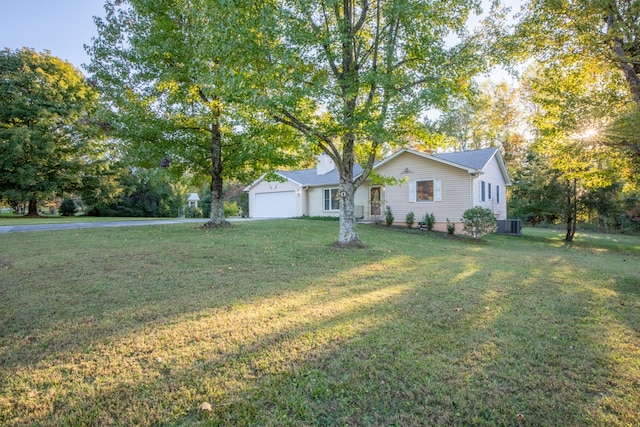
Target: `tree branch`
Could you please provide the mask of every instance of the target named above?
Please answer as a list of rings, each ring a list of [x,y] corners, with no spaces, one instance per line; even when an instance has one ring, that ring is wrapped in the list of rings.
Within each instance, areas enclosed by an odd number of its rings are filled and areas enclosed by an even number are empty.
[[[341,78],[342,74],[338,68],[335,61],[335,56],[332,54],[330,46],[329,33],[330,35],[328,17],[326,11],[325,3],[326,2],[322,1],[322,9],[324,20],[324,33],[328,38],[322,38],[321,43],[326,56],[329,63],[330,68],[332,72],[337,79]],[[322,33],[320,27],[315,24],[309,15],[309,20],[311,23],[312,27],[316,33]]]
[[[381,21],[380,0],[377,0],[376,5],[376,30],[374,42],[373,49],[371,64],[371,69],[374,75],[374,78],[371,84],[367,98],[366,104],[366,108],[369,109],[373,102],[377,88],[378,55],[378,51],[380,42],[380,25]]]
[[[355,23],[354,28],[354,32],[356,32],[360,31],[366,20],[366,18],[369,8],[369,1],[367,0],[363,0],[362,3],[362,10],[359,18],[357,22]]]
[[[270,113],[274,120],[291,127],[297,130],[307,136],[313,137],[317,142],[321,149],[328,153],[337,164],[340,157],[339,151],[329,136],[325,135],[319,131],[306,124],[292,114],[282,109],[279,114],[274,112]]]

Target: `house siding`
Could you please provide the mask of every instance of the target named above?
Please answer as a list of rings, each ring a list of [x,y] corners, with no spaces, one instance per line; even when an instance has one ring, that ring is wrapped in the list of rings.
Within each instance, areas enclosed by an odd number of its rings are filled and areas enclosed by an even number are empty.
[[[416,223],[422,220],[426,213],[434,213],[437,222],[442,226],[448,219],[452,222],[459,222],[464,211],[472,206],[472,176],[465,170],[409,153],[404,153],[379,167],[375,170],[382,175],[398,179],[419,180],[427,179],[441,180],[442,192],[441,201],[429,202],[409,202],[409,182],[404,182],[398,186],[386,186],[384,193],[385,204],[391,207],[396,222],[403,222],[410,211],[414,213]],[[411,173],[404,173],[407,167]]]
[[[474,191],[473,200],[474,206],[478,206],[489,209],[496,215],[497,219],[501,220],[507,218],[506,192],[506,186],[497,158],[494,156],[484,168],[484,173],[473,180],[473,187]],[[485,182],[485,201],[482,200],[482,182]],[[488,189],[489,183],[491,186],[491,198],[489,198]],[[496,190],[499,186],[500,196],[498,201]]]
[[[311,187],[307,190],[308,216],[330,216],[339,217],[339,210],[325,211],[324,208],[324,189],[338,188],[340,186],[336,183],[335,185],[329,185],[321,187]],[[362,205],[364,208],[365,215],[367,215],[368,207],[368,190],[366,186],[362,186],[357,189],[354,200],[356,206]]]

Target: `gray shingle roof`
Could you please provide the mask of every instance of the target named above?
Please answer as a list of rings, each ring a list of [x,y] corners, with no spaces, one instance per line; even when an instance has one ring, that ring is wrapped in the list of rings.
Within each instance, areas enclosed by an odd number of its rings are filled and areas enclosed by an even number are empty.
[[[339,173],[337,169],[335,169],[323,175],[318,175],[316,168],[311,169],[294,171],[278,171],[278,174],[302,185],[316,186],[338,184],[339,182]],[[354,167],[354,177],[358,175],[362,172],[362,167],[356,164]]]
[[[432,154],[431,157],[469,169],[478,170],[482,170],[496,153],[498,149],[496,147],[476,150],[436,154]],[[311,186],[336,185],[339,183],[339,174],[337,168],[323,175],[318,175],[316,167],[311,169],[290,171],[277,171],[280,175],[303,186]],[[362,173],[362,167],[356,164],[354,167],[354,178]]]
[[[468,151],[454,152],[450,153],[434,154],[431,156],[466,167],[478,170],[482,170],[495,154],[498,149],[494,147],[490,148]]]

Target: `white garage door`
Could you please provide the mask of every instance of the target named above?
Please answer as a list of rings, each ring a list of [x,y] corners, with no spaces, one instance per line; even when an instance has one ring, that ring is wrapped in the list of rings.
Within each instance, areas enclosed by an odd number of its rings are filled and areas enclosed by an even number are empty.
[[[257,218],[285,218],[294,217],[296,212],[295,205],[295,191],[286,191],[284,192],[256,193],[255,197],[255,208],[253,211],[253,216]]]

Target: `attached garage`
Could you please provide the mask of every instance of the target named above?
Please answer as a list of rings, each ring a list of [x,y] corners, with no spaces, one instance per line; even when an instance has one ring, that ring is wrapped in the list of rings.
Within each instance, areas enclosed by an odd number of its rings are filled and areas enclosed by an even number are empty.
[[[255,204],[252,210],[252,216],[258,218],[288,218],[296,216],[296,198],[295,191],[284,191],[280,192],[255,193]]]

